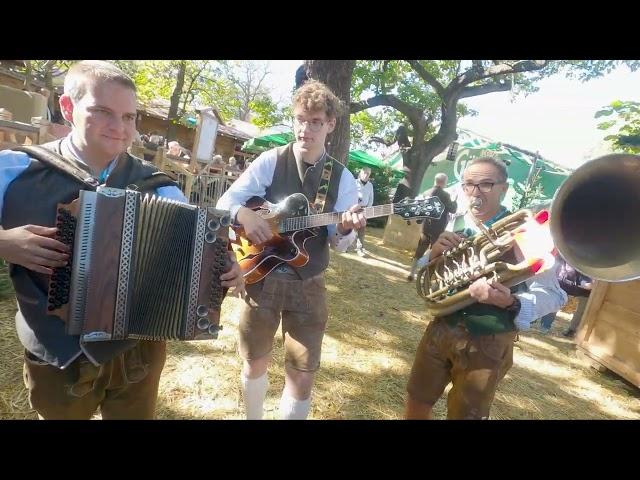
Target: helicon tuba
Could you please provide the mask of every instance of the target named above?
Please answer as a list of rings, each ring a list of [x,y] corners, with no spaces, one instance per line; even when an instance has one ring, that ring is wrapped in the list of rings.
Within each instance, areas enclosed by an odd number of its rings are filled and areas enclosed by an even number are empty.
[[[521,283],[537,273],[542,265],[538,259],[528,258],[514,265],[498,259],[515,246],[517,234],[530,222],[548,223],[550,238],[558,251],[569,264],[591,278],[613,282],[627,281],[640,277],[640,156],[628,154],[612,154],[589,161],[574,171],[557,191],[549,211],[543,210],[534,215],[531,210],[520,210],[498,221],[488,228],[480,226],[479,233],[463,241],[455,248],[432,260],[418,272],[416,282],[418,294],[425,299],[428,309],[433,316],[443,316],[461,309],[475,302],[468,292],[469,285],[480,277],[493,278],[508,287]]]

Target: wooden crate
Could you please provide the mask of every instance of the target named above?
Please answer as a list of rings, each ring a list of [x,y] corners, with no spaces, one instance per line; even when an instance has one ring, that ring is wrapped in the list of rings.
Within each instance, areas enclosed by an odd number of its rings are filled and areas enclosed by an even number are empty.
[[[631,282],[617,283],[612,283],[596,281],[584,313],[584,317],[577,333],[576,339],[579,350],[635,385],[640,387],[640,279]]]
[[[411,220],[408,226],[407,221],[398,216],[394,215],[390,216],[384,231],[383,240],[383,244],[414,252],[419,242],[422,226]]]

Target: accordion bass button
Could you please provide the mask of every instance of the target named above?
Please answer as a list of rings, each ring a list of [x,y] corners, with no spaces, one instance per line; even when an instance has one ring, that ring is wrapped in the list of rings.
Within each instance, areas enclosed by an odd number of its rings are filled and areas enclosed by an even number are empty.
[[[216,325],[210,325],[208,329],[208,333],[213,336],[217,336],[218,332],[221,330],[222,330],[222,326]]]
[[[220,218],[220,225],[223,227],[227,227],[231,225],[231,218],[229,215],[225,215],[221,217]]]
[[[220,222],[215,218],[211,218],[207,223],[207,228],[208,226],[209,230],[214,231],[218,230],[220,227]]]
[[[211,325],[207,317],[200,317],[197,322],[197,327],[201,330],[207,330],[210,326]]]
[[[210,244],[214,243],[216,241],[217,237],[213,232],[207,232],[205,235],[205,242],[209,243]]]
[[[208,315],[208,307],[205,305],[199,305],[196,310],[197,315],[200,317],[204,317]]]

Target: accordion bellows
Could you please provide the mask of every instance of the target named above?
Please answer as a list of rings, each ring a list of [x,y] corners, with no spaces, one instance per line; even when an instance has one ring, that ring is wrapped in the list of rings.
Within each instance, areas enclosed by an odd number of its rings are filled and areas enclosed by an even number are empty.
[[[49,286],[48,313],[63,318],[69,335],[80,335],[83,341],[131,339],[164,340],[193,340],[217,338],[220,318],[220,307],[227,290],[221,287],[219,276],[231,268],[228,250],[229,212],[210,208],[202,208],[130,190],[101,187],[96,192],[82,191],[78,200],[68,205],[59,205],[57,220],[57,239],[73,247],[68,266],[54,270]]]

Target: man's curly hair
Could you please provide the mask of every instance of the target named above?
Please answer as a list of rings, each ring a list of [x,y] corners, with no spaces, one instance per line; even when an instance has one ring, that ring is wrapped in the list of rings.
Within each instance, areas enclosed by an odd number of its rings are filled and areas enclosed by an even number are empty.
[[[294,93],[293,100],[293,107],[300,106],[305,110],[311,112],[323,111],[329,119],[339,117],[345,113],[346,109],[342,101],[322,82],[315,80],[308,80]]]

